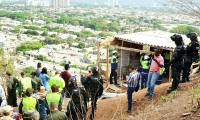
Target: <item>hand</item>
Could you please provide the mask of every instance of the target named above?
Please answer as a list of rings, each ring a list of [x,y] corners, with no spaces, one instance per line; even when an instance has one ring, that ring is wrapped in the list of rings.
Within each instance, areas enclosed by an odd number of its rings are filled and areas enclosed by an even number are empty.
[[[118,72],[117,68],[115,71],[116,72]]]

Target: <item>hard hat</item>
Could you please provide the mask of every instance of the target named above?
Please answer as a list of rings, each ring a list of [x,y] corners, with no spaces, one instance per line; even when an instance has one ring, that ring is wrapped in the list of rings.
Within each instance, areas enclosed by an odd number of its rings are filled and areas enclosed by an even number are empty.
[[[114,53],[112,54],[118,53],[118,52],[114,50],[112,53]]]
[[[146,55],[144,57],[145,60],[149,59],[149,57],[150,56]]]

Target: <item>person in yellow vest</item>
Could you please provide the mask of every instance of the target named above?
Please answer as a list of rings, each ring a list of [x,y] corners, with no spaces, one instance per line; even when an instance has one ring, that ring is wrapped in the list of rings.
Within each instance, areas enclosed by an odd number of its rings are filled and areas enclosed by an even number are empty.
[[[147,87],[147,83],[149,70],[149,63],[148,65],[149,61],[149,56],[147,55],[146,54],[142,60],[141,61],[141,67],[142,65],[141,73],[141,77],[142,75],[141,80],[141,89],[146,88]]]
[[[25,92],[27,88],[32,88],[32,81],[30,77],[26,77],[26,74],[23,72],[21,72],[21,76],[22,78],[19,83],[19,97],[23,97]]]
[[[33,91],[33,89],[31,88],[27,88],[25,94],[25,98],[24,96],[19,106],[19,113],[22,114],[23,114],[23,120],[32,120],[31,115],[32,117],[32,113],[34,113],[34,112],[39,110],[39,104],[37,98],[32,97]]]
[[[169,68],[168,64],[170,60],[170,52],[167,52],[167,50],[164,54],[164,63],[165,61],[164,65],[165,69],[164,77],[168,77],[169,75]]]
[[[113,83],[112,77],[114,77],[114,83],[115,85],[119,85],[117,82],[117,77],[118,63],[118,57],[119,59],[117,51],[113,51],[113,55],[111,59],[111,69],[110,80],[110,84],[114,84]]]
[[[45,104],[47,109],[48,114],[50,111],[49,106],[51,102],[56,102],[58,105],[58,110],[60,110],[61,112],[62,108],[62,97],[60,93],[58,93],[59,89],[59,86],[56,86],[56,84],[54,84],[51,86],[51,90],[52,92],[47,94],[45,100],[45,102],[48,104]]]
[[[49,85],[50,86],[52,86],[54,84],[59,87],[59,92],[61,93],[64,87],[65,87],[65,83],[63,78],[60,77],[60,73],[61,72],[57,71],[55,72],[55,76],[50,78]]]

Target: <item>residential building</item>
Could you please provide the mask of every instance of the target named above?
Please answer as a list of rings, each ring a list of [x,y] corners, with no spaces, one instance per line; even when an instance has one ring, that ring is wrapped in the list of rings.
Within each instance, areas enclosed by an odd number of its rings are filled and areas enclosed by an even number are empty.
[[[63,7],[70,6],[70,0],[51,0],[51,6],[58,7]]]
[[[25,3],[26,6],[46,6],[46,7],[50,6],[50,4],[49,0],[26,0]]]

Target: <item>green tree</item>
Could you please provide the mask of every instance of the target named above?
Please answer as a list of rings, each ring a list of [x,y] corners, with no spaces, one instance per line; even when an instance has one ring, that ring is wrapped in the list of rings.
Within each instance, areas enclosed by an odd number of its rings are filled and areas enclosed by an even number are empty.
[[[16,47],[16,51],[17,51],[21,52],[19,51],[24,52],[31,50],[34,50],[42,48],[43,46],[40,42],[32,41],[26,41],[28,42],[20,43],[22,44]]]
[[[45,36],[49,35],[48,34],[48,33],[49,32],[45,31],[40,35]]]
[[[17,33],[21,32],[20,31],[20,27],[19,26],[15,26],[14,28],[14,32]]]
[[[27,30],[29,31],[25,32],[25,34],[36,35],[36,36],[40,34],[36,31],[34,30]]]
[[[200,34],[200,30],[198,28],[191,26],[184,25],[180,25],[170,30],[171,33],[175,33],[184,34],[188,34],[190,32],[196,32],[199,36]]]
[[[37,58],[37,60],[46,61],[47,61],[47,60],[46,56],[40,55],[38,55]]]
[[[83,42],[79,42],[78,47],[78,48],[82,49],[85,48],[85,43]]]
[[[26,75],[28,77],[30,77],[30,74],[35,71],[35,68],[32,66],[31,66],[24,68],[23,71]]]

